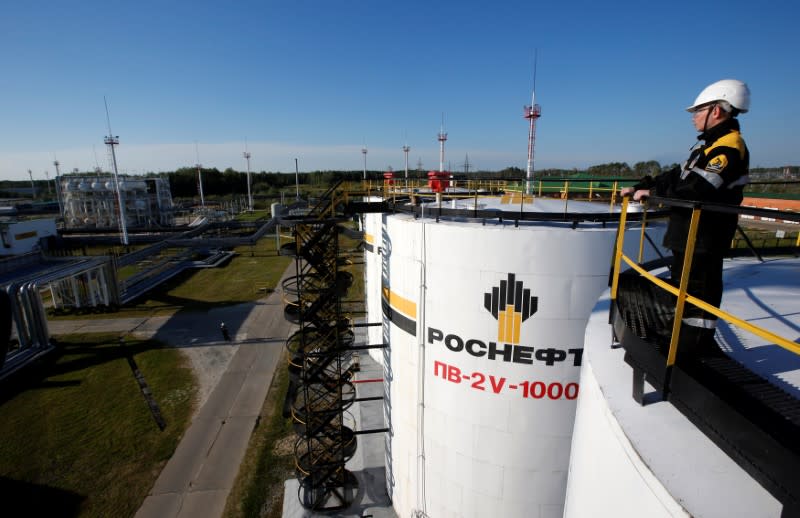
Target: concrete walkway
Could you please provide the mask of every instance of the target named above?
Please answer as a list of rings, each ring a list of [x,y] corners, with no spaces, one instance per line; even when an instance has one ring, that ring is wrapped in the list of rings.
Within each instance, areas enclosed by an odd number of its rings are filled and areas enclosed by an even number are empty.
[[[228,347],[227,366],[200,409],[136,515],[137,518],[216,518],[221,516],[270,385],[291,326],[283,317],[283,306],[278,291],[269,296],[257,302],[212,310],[205,314],[177,314],[171,317],[140,318],[82,321],[58,321],[49,323],[51,334],[71,332],[133,332],[139,336],[152,337],[177,347]],[[222,342],[219,327],[221,321],[225,322],[233,341]],[[295,269],[292,264],[284,273],[284,277]]]

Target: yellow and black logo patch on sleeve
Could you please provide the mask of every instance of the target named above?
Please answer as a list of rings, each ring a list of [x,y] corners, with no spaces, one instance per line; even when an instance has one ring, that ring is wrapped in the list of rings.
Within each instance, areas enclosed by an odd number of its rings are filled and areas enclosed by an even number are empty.
[[[718,155],[709,161],[705,168],[706,171],[715,173],[719,174],[727,167],[728,163],[727,157],[724,155]]]

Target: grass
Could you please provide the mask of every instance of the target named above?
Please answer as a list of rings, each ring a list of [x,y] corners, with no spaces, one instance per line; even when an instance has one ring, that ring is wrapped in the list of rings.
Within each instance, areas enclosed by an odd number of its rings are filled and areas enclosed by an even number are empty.
[[[243,212],[236,215],[235,219],[242,222],[255,221],[262,218],[271,218],[271,213],[269,209],[263,210],[254,209],[252,212]]]
[[[795,246],[798,241],[798,231],[785,231],[784,238],[777,238],[775,230],[765,230],[745,228],[745,232],[755,248],[778,247],[790,247]],[[734,238],[733,248],[746,248],[747,244],[745,240],[741,238],[741,235],[737,232]]]
[[[181,354],[154,341],[129,339],[121,347],[117,334],[89,335],[66,335],[59,338],[62,348],[50,358],[3,387],[0,427],[0,489],[6,509],[24,509],[24,515],[83,517],[133,516],[175,448],[189,421],[197,387],[190,368]],[[160,431],[139,389],[126,356],[132,358],[145,378],[166,422],[165,431]]]

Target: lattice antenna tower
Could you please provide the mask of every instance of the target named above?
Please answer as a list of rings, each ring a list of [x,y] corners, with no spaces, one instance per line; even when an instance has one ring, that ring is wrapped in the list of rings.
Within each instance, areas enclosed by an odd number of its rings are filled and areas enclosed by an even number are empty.
[[[109,111],[106,99],[104,95],[104,101],[106,113],[108,130],[108,136],[104,138],[104,142],[108,147],[112,168],[119,209],[119,225],[121,236],[122,245],[129,245],[125,212],[125,208],[122,191],[120,185],[115,150],[115,146],[119,145],[119,137],[113,135],[111,128]]]
[[[533,86],[531,102],[530,106],[524,106],[523,115],[529,122],[528,152],[526,174],[526,191],[529,195],[533,190],[534,170],[534,151],[535,143],[536,121],[541,115],[541,107],[535,103],[536,70],[537,66],[537,56],[535,51],[534,58],[534,63]]]

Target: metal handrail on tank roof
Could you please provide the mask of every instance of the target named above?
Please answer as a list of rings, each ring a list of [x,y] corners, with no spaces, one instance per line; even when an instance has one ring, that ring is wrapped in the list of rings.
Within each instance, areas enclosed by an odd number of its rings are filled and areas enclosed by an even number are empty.
[[[744,365],[713,348],[696,355],[679,357],[682,308],[688,302],[735,326],[755,334],[795,354],[800,354],[800,346],[764,328],[757,326],[688,294],[687,287],[693,249],[701,210],[742,214],[779,216],[789,221],[800,222],[798,213],[651,197],[647,202],[691,210],[692,215],[682,277],[678,289],[656,277],[623,253],[622,242],[624,234],[620,229],[615,250],[611,292],[611,322],[615,341],[625,349],[625,360],[633,369],[633,399],[645,405],[644,378],[660,393],[660,399],[669,401],[708,437],[783,505],[782,517],[797,516],[800,499],[800,483],[794,475],[800,467],[800,449],[795,438],[800,431],[800,401]],[[671,322],[659,322],[653,330],[640,324],[649,318],[668,319],[667,305],[673,302],[657,294],[670,293],[676,300]],[[672,326],[667,354],[658,328],[661,324]],[[623,260],[638,276],[620,272]],[[684,346],[694,339],[688,329],[683,329],[689,337]],[[654,293],[648,295],[646,286],[656,286]],[[626,279],[625,293],[620,288],[623,275]],[[622,203],[627,209],[627,196]]]
[[[619,220],[618,206],[620,201],[618,194],[623,183],[634,183],[634,179],[614,178],[543,178],[536,180],[539,187],[539,198],[555,198],[564,200],[564,208],[558,212],[537,212],[524,210],[526,205],[535,204],[537,196],[524,193],[524,181],[490,178],[471,177],[457,180],[459,187],[437,192],[426,188],[427,182],[420,179],[411,179],[391,184],[387,181],[351,183],[341,183],[341,188],[330,192],[337,200],[330,207],[344,205],[347,213],[386,212],[412,214],[416,217],[429,216],[435,218],[448,217],[506,221],[554,221],[571,222],[574,226],[581,222],[607,222]],[[568,209],[568,201],[578,199],[585,201],[610,203],[607,212],[581,212]],[[478,202],[487,199],[501,200],[501,204],[511,207],[518,204],[519,210],[481,209]],[[443,205],[444,200],[473,200],[472,208],[449,208]],[[641,214],[632,214],[627,217],[631,220],[641,218]],[[653,211],[652,217],[659,217],[659,211]],[[434,202],[436,206],[430,208],[430,202]]]
[[[652,196],[648,201],[649,203],[693,210],[686,248],[686,262],[682,274],[681,284],[677,288],[655,276],[639,266],[637,262],[623,253],[624,230],[629,199],[626,195],[623,200],[620,223],[618,233],[611,290],[612,303],[617,299],[621,261],[626,263],[644,278],[677,297],[678,304],[681,308],[684,301],[712,314],[725,321],[759,336],[800,356],[800,345],[761,327],[751,324],[700,299],[688,294],[686,288],[691,268],[691,260],[699,221],[700,213],[703,209],[723,213],[773,217],[778,215],[789,221],[800,222],[800,214],[791,212],[752,208],[706,202],[693,202]],[[677,323],[673,329],[667,365],[669,367],[675,363],[680,332],[680,312],[676,312],[675,319]]]

